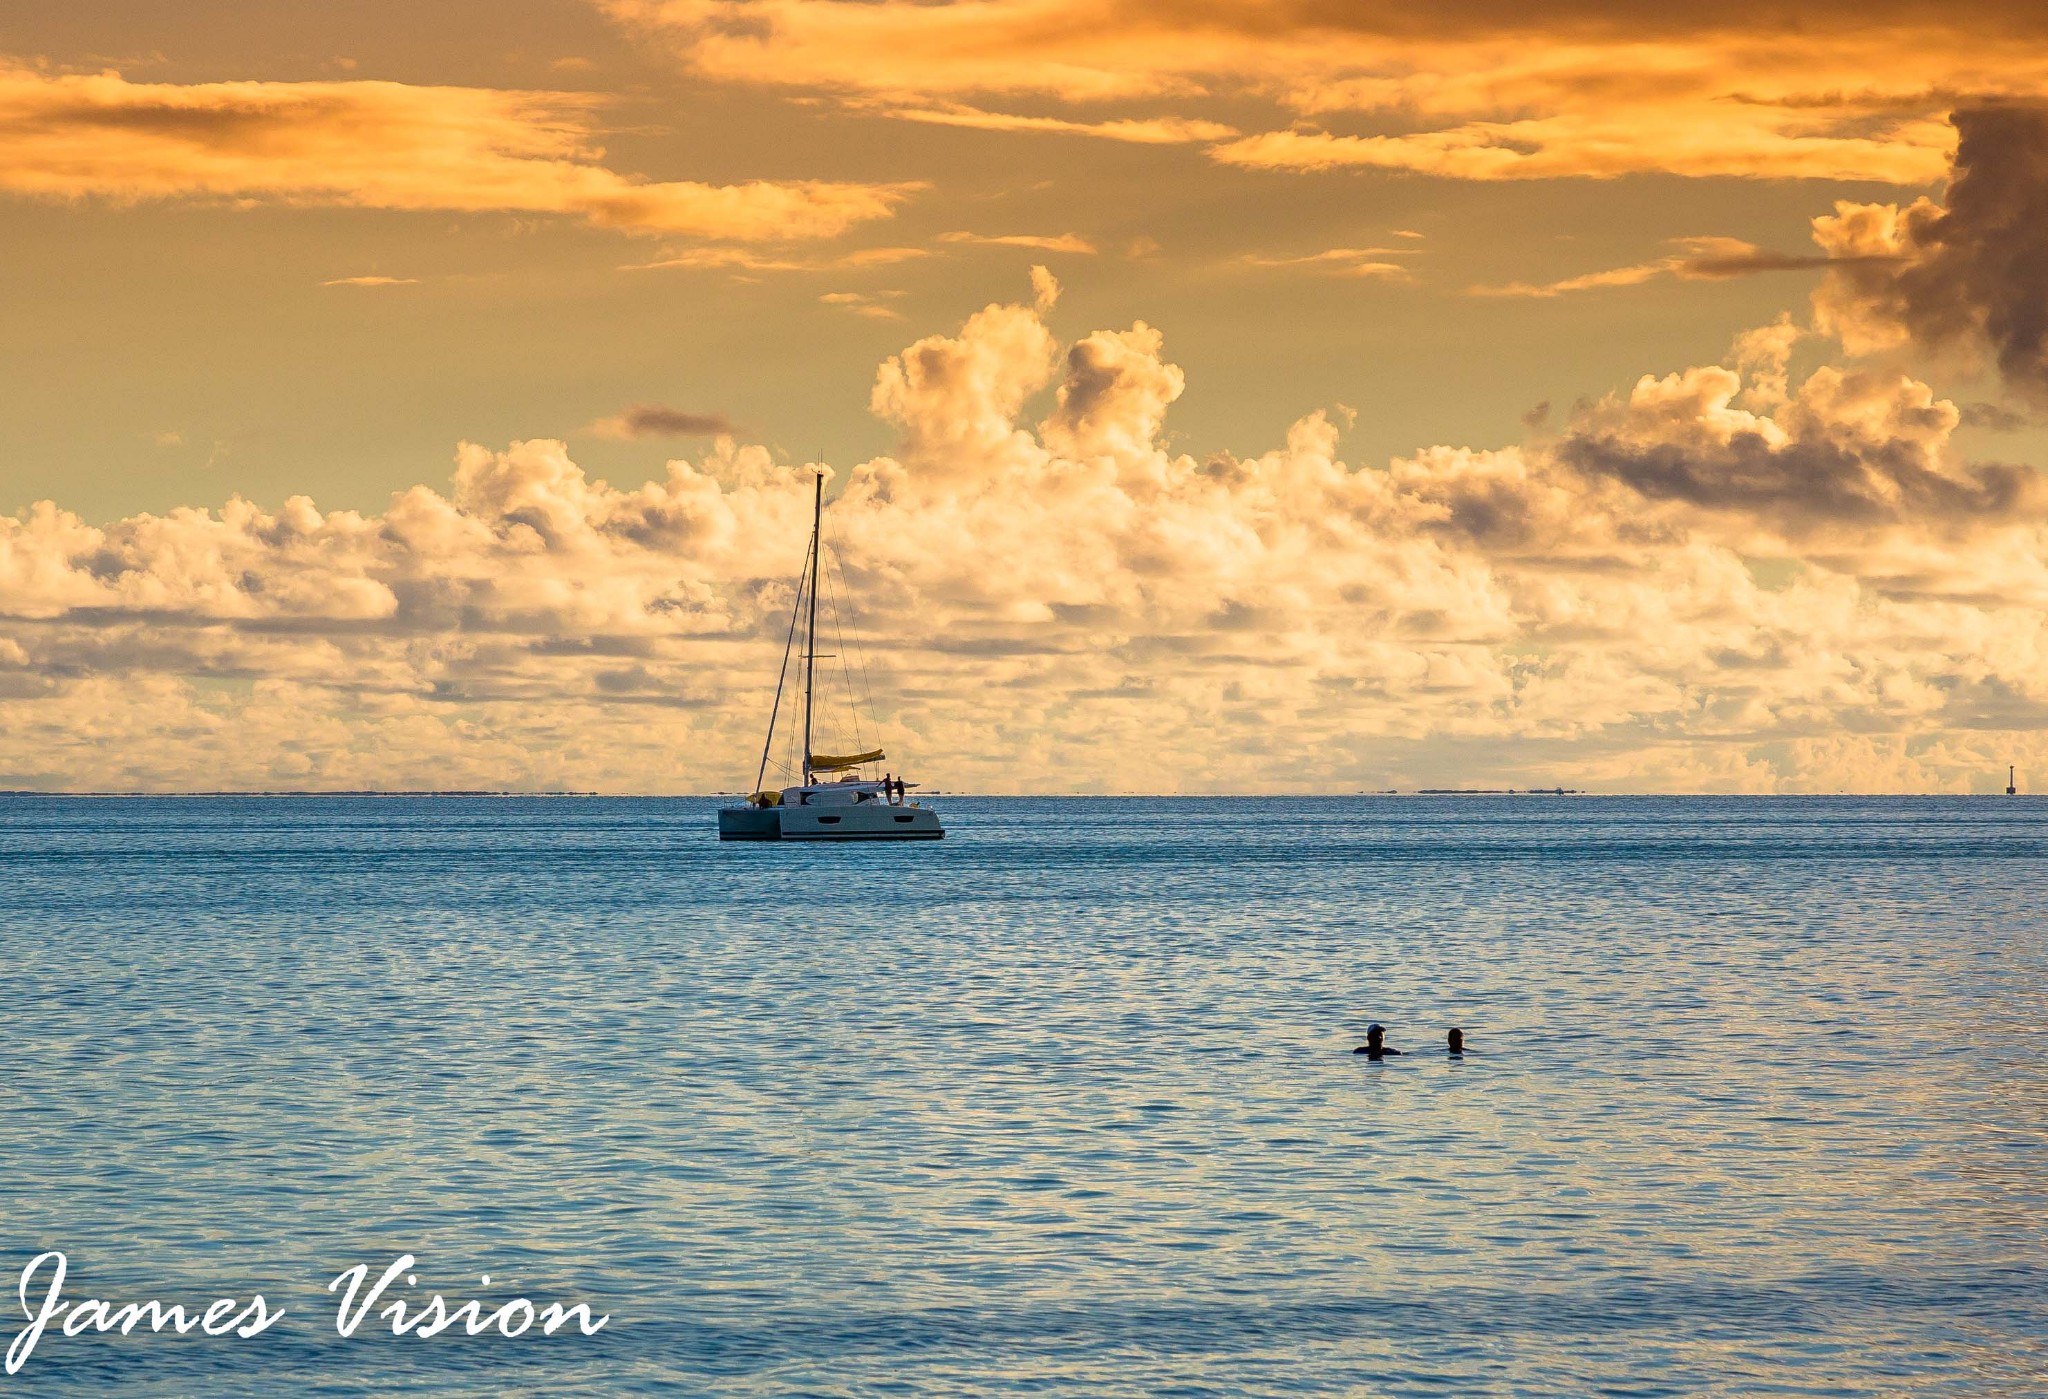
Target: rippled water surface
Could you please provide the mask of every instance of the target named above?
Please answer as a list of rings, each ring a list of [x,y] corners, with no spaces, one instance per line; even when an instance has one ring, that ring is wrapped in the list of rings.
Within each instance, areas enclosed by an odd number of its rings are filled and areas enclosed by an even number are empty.
[[[17,1332],[14,1276],[43,1248],[69,1254],[67,1295],[193,1302],[260,1289],[287,1318],[254,1340],[50,1335],[2,1390],[57,1394],[1337,1395],[2048,1395],[2048,803],[2019,800],[951,800],[946,842],[902,847],[719,846],[706,800],[0,798],[0,1022],[0,1294]],[[414,1252],[416,1293],[590,1302],[613,1320],[597,1337],[336,1336],[329,1278]],[[1349,1052],[1375,1018],[1408,1056],[1376,1065]],[[1473,1050],[1454,1062],[1440,1048],[1455,1023]]]

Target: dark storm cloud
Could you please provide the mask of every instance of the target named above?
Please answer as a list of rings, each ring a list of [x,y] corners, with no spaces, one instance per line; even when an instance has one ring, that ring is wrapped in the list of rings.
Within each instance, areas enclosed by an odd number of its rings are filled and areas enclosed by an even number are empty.
[[[1999,463],[1945,464],[1911,440],[1874,440],[1815,421],[1787,440],[1777,441],[1760,432],[1733,432],[1725,442],[1668,441],[1590,426],[1570,432],[1555,447],[1560,460],[1586,476],[1616,480],[1652,500],[1675,500],[1710,509],[1746,512],[1766,521],[1804,526],[1820,524],[1962,523],[2010,518],[2038,494],[2038,473],[2028,466]]]
[[[637,405],[614,417],[603,420],[593,428],[602,435],[632,439],[652,437],[720,436],[733,434],[736,429],[732,421],[722,414],[693,413],[661,405]]]
[[[1990,351],[2007,383],[2035,398],[2048,399],[2048,106],[2001,104],[1956,111],[1952,118],[1960,138],[1945,206],[1923,201],[1902,214],[1896,236],[1901,258],[1895,262],[1869,261],[1836,268],[1821,296],[1841,322],[1902,336],[1928,349],[1981,344]]]
[[[2019,412],[2000,404],[1988,402],[1972,402],[1962,405],[1962,425],[1993,432],[2010,432],[2023,430],[2034,425],[2037,420],[2027,414]]]
[[[1755,249],[1741,252],[1700,254],[1679,260],[1674,269],[1680,276],[1703,280],[1726,279],[1766,272],[1804,270],[1827,266],[1845,260],[1821,255],[1786,254],[1766,249]],[[1875,260],[1891,262],[1896,260],[1887,258]],[[1873,259],[1852,259],[1860,262]]]

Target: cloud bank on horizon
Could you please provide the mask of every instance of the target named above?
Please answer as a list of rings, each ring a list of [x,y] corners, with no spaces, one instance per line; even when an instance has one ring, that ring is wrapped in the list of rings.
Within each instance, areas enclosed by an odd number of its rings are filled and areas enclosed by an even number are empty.
[[[870,395],[898,446],[846,472],[829,525],[892,747],[945,786],[981,790],[1346,790],[1464,783],[1717,791],[1963,789],[2009,762],[2048,763],[2048,498],[2033,467],[1968,460],[1954,441],[1963,413],[1888,357],[1899,348],[1989,356],[2022,392],[2040,386],[2048,224],[2032,216],[2048,129],[2039,110],[2001,107],[1959,117],[1960,155],[1945,203],[1841,206],[1814,226],[1832,264],[1814,296],[1817,332],[1785,319],[1741,335],[1725,363],[1647,375],[1517,446],[1433,446],[1382,464],[1343,461],[1339,423],[1317,410],[1257,457],[1177,450],[1166,417],[1188,387],[1159,330],[1143,322],[1059,344],[1046,322],[1058,285],[1035,268],[1030,303],[997,303],[885,360]],[[93,525],[47,501],[0,524],[0,786],[129,788],[462,786],[674,790],[728,789],[749,780],[808,522],[809,471],[729,438],[634,488],[589,479],[559,440],[462,447],[451,487],[407,489],[377,515],[238,500]],[[1845,353],[1795,375],[1794,351],[1825,330]]]

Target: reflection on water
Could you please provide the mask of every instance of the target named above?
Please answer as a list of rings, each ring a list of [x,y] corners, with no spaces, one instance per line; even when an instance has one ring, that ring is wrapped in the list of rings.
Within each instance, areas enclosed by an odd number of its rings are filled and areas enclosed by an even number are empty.
[[[0,800],[0,949],[11,1046],[0,1094],[0,1283],[43,1247],[69,1252],[78,1296],[204,1298],[261,1289],[290,1316],[258,1340],[48,1338],[10,1387],[49,1394],[907,1394],[2023,1394],[2048,1392],[2048,930],[2048,806],[2025,800],[952,800],[945,843],[914,847],[718,846],[708,801],[296,799]],[[413,1251],[424,1289],[592,1302],[614,1322],[595,1339],[337,1338],[326,1280]],[[1350,1052],[1372,1019],[1409,1055],[1374,1065]],[[1450,1024],[1470,1037],[1462,1062],[1441,1052]]]

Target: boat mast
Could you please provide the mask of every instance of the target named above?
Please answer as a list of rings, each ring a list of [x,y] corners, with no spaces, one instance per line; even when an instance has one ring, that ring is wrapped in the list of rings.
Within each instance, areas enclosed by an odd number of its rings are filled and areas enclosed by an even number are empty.
[[[805,786],[811,785],[813,775],[811,770],[816,626],[816,606],[821,547],[823,471],[819,470],[814,477],[814,525],[811,550],[811,575],[808,588],[806,637],[803,747],[803,777]]]
[[[785,691],[788,663],[793,649],[794,635],[803,610],[803,587],[808,581],[808,555],[800,582],[799,592],[792,607],[792,613],[785,639],[785,647],[778,670],[777,683],[761,757],[752,791],[757,795],[763,791],[766,771],[771,755],[781,703]]]

